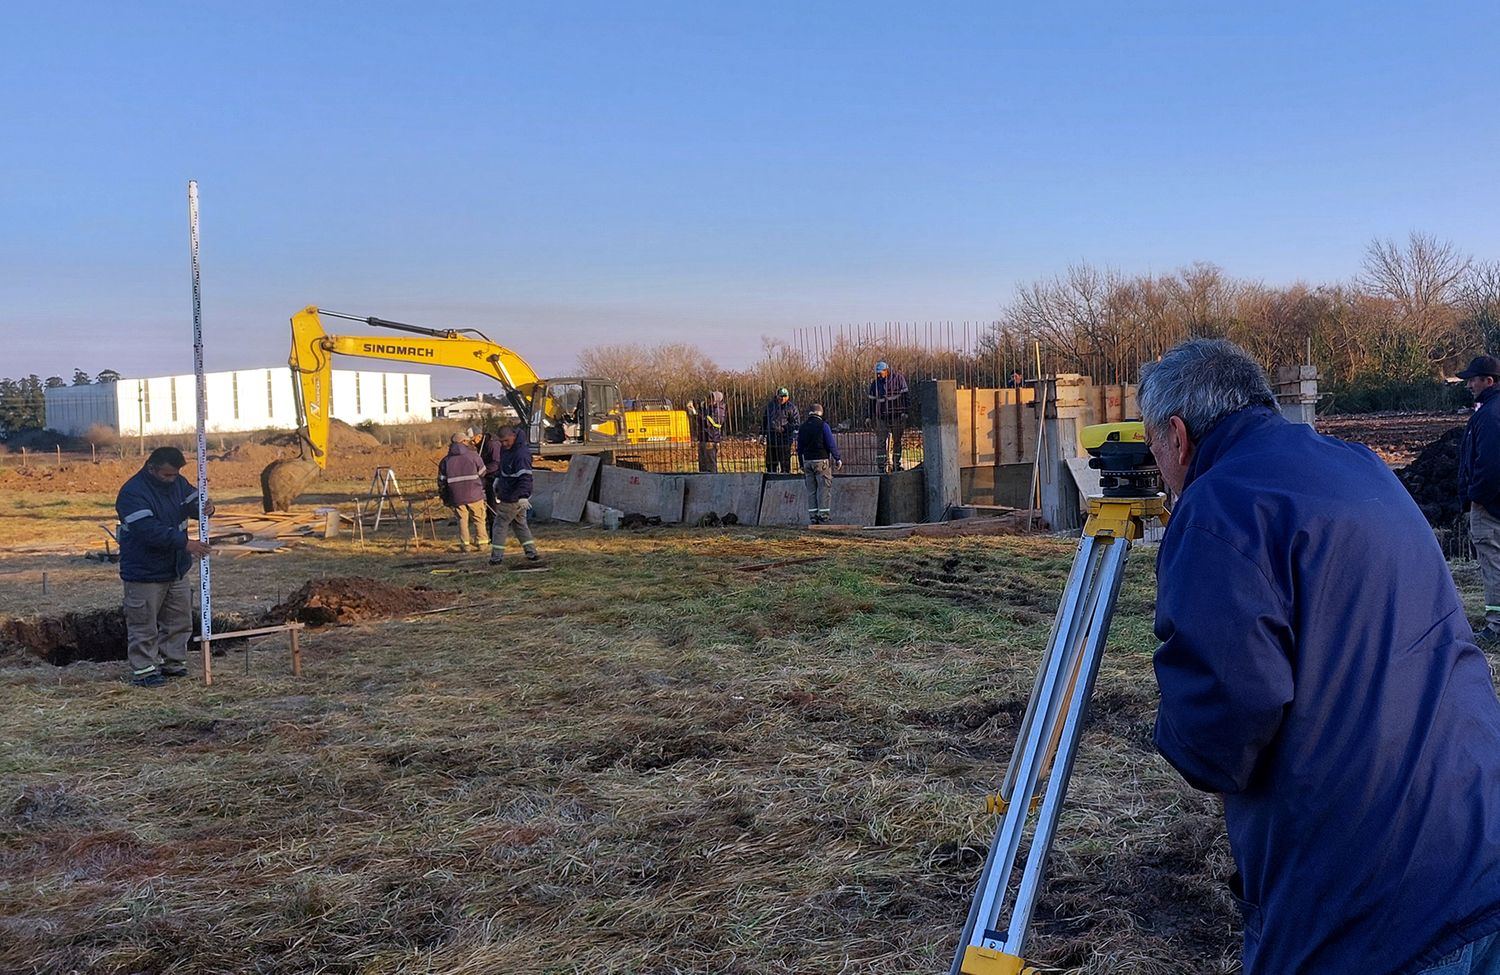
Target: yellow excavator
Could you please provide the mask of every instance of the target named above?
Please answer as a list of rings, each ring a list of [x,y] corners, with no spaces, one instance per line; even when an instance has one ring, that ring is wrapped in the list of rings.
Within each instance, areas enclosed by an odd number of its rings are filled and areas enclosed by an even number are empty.
[[[612,380],[583,377],[542,380],[521,356],[472,329],[437,329],[307,307],[292,316],[291,366],[299,427],[300,457],[276,461],[261,473],[265,510],[285,510],[328,463],[332,356],[343,355],[466,369],[498,380],[507,402],[525,428],[537,456],[544,458],[588,454],[605,454],[650,441],[690,441],[687,413],[680,410],[625,410],[619,387]],[[322,317],[342,319],[405,334],[400,337],[330,335],[323,328]]]

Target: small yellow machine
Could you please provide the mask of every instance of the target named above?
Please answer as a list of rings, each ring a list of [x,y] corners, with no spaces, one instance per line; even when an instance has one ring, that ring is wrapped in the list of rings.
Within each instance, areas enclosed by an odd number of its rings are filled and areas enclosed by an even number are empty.
[[[1158,469],[1147,444],[1143,424],[1137,421],[1086,426],[1080,438],[1101,478],[1103,496],[1089,499],[1089,515],[999,794],[988,798],[987,806],[1001,815],[949,975],[1036,975],[1021,955],[1058,821],[1131,544],[1141,538],[1150,519],[1168,520]],[[1011,883],[1028,825],[1035,820],[1018,881]]]

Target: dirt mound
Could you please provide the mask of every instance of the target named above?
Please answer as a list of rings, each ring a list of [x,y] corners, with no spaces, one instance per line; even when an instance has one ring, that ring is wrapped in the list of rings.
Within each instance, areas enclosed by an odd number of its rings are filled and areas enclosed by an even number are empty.
[[[341,420],[333,419],[330,423],[329,438],[332,449],[365,448],[382,447],[381,441],[373,435],[350,425]]]
[[[440,591],[417,587],[395,586],[366,577],[354,576],[310,580],[279,605],[268,612],[268,619],[274,622],[297,620],[310,625],[345,624],[366,620],[393,617],[446,606],[456,601],[459,594],[452,591]]]
[[[289,451],[281,447],[250,441],[245,441],[230,448],[219,459],[226,462],[245,463],[261,466],[267,465],[276,460],[293,454]]]
[[[1421,450],[1413,461],[1396,473],[1433,527],[1447,528],[1460,518],[1462,508],[1457,492],[1459,453],[1464,433],[1463,426],[1450,430]]]

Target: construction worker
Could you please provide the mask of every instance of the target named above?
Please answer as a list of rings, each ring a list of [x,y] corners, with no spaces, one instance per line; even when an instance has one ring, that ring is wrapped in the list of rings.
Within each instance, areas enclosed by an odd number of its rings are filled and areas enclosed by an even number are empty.
[[[522,430],[514,426],[505,426],[495,438],[498,446],[497,466],[494,480],[496,500],[494,524],[491,533],[491,553],[489,564],[495,567],[504,563],[504,548],[509,534],[513,532],[522,547],[525,561],[514,568],[539,568],[543,566],[527,521],[533,485],[531,465],[531,449]]]
[[[833,464],[842,469],[842,461],[833,432],[823,417],[822,404],[814,404],[809,408],[809,418],[800,425],[796,438],[796,453],[805,477],[810,524],[827,524],[831,518],[831,501],[833,482]]]
[[[119,568],[123,584],[128,656],[132,685],[157,688],[169,679],[186,676],[187,645],[192,629],[192,586],[185,580],[194,558],[209,554],[210,546],[188,535],[188,521],[197,517],[198,490],[178,473],[187,464],[182,451],[172,446],[153,449],[141,470],[124,483],[117,496]],[[205,505],[206,514],[214,513],[212,503]]]
[[[1482,648],[1500,647],[1500,384],[1500,359],[1485,355],[1474,358],[1466,369],[1458,373],[1475,400],[1475,407],[1466,427],[1459,458],[1459,497],[1469,514],[1470,534],[1479,566],[1485,594],[1485,622],[1476,632],[1476,639]]]
[[[699,473],[718,473],[718,456],[724,433],[724,425],[726,416],[725,397],[723,391],[711,391],[703,404],[697,413],[698,428],[697,432]],[[688,409],[693,410],[693,405],[690,401]]]
[[[875,378],[869,385],[867,395],[871,420],[876,436],[876,454],[878,463],[883,463],[884,471],[903,470],[902,447],[909,409],[908,385],[905,376],[891,369],[888,363],[882,360],[875,364]]]
[[[490,546],[485,494],[482,478],[485,466],[478,453],[462,433],[454,433],[451,438],[448,454],[439,463],[437,479],[439,495],[444,504],[453,509],[457,519],[460,541],[459,552],[482,551]]]
[[[800,411],[790,399],[789,389],[781,386],[768,403],[766,408],[763,429],[766,442],[765,463],[767,473],[791,473],[791,454],[792,442],[801,422]]]
[[[1159,550],[1155,670],[1161,693],[1155,728],[1156,747],[1193,787],[1222,795],[1231,850],[1239,872],[1230,885],[1244,918],[1243,970],[1248,975],[1500,972],[1500,706],[1436,539],[1412,499],[1386,465],[1368,449],[1317,435],[1311,427],[1283,420],[1263,372],[1245,352],[1227,341],[1200,339],[1181,344],[1144,371],[1138,398],[1150,447],[1166,483],[1179,497]]]

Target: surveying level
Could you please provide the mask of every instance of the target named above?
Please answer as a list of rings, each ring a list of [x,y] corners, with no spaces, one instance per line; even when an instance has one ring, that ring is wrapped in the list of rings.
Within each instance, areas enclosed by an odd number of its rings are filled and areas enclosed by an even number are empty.
[[[1147,520],[1168,517],[1158,469],[1147,444],[1141,421],[1085,426],[1081,440],[1101,478],[1104,496],[1089,499],[1089,514],[999,794],[988,799],[987,807],[1002,813],[971,906],[950,975],[1025,975],[1036,972],[1020,957],[1063,802],[1131,544],[1143,536]],[[1011,878],[1029,822],[1036,820],[1012,901]]]

